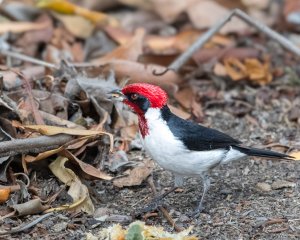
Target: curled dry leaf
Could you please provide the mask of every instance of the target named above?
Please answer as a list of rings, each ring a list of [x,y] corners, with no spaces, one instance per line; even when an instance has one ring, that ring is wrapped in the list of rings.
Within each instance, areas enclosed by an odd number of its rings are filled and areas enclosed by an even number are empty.
[[[93,214],[94,210],[94,207],[89,195],[89,193],[87,187],[83,184],[81,182],[79,178],[71,169],[67,168],[63,165],[69,160],[66,158],[58,157],[55,161],[50,164],[49,167],[53,174],[60,180],[68,186],[70,187],[68,191],[68,194],[72,197],[73,201],[73,203],[78,203],[67,207],[67,209],[76,211],[80,211],[81,210],[89,214]]]
[[[0,203],[3,203],[7,201],[10,195],[11,189],[9,188],[1,188],[0,191]]]
[[[268,59],[267,59],[262,63],[257,59],[253,58],[249,58],[245,59],[244,63],[239,60],[235,58],[229,58],[224,60],[224,64],[227,72],[230,77],[234,80],[236,81],[244,79],[248,79],[252,81],[257,84],[264,85],[272,81],[272,75],[270,71],[270,64]]]
[[[49,207],[47,206],[42,205],[41,200],[42,199],[37,198],[21,204],[16,204],[11,207],[17,212],[18,216],[22,216],[35,214],[40,213],[47,209]]]
[[[80,160],[70,152],[68,150],[64,150],[63,153],[66,157],[77,164],[81,169],[83,171],[87,174],[98,179],[111,180],[112,178],[112,177],[96,168],[91,165],[84,162]]]
[[[140,165],[131,170],[128,176],[121,177],[114,180],[113,179],[113,184],[118,187],[131,186],[136,186],[141,184],[151,173],[154,167],[153,161],[147,160]]]

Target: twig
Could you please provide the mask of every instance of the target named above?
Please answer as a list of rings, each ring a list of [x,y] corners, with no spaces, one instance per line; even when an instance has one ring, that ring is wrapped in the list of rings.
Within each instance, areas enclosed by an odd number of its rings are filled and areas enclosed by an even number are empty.
[[[33,221],[27,224],[13,229],[9,231],[4,232],[0,232],[0,235],[4,235],[17,233],[28,229],[34,226],[43,220],[54,214],[55,213],[51,212],[46,214],[45,214],[41,216]]]
[[[24,173],[20,172],[21,173],[15,173],[12,175],[17,176],[23,176],[26,180],[26,185],[24,185],[28,188],[30,184],[30,178],[28,177],[29,176]]]
[[[177,226],[175,222],[172,218],[168,212],[164,207],[160,206],[158,206],[159,209],[162,213],[170,225],[178,232],[185,230],[181,228],[182,227]],[[155,197],[156,194],[157,196],[157,192],[155,186],[153,182],[153,178],[151,175],[147,180],[148,183]]]
[[[272,39],[278,42],[281,46],[298,56],[300,56],[300,48],[283,36],[264,24],[252,18],[244,12],[239,9],[234,9],[236,10],[233,10],[234,15],[235,15],[250,25],[251,25],[260,31],[264,33]]]
[[[66,143],[72,140],[73,138],[72,136],[63,134],[58,134],[60,135],[50,136],[43,136],[34,138],[20,139],[15,139],[13,140],[0,142],[0,157],[5,156],[13,156],[22,153],[27,153],[31,152],[34,153],[38,153],[49,150],[57,148]]]
[[[177,72],[191,57],[195,52],[199,49],[211,38],[234,16],[236,16],[255,28],[264,33],[272,39],[276,41],[280,44],[285,48],[300,57],[300,50],[297,46],[287,39],[267,26],[253,19],[244,12],[238,9],[234,9],[225,17],[219,22],[213,26],[193,43],[190,47],[169,65],[168,69]]]
[[[43,66],[50,68],[53,68],[58,69],[59,67],[54,64],[43,61],[26,55],[19,53],[8,50],[2,49],[0,49],[0,54],[6,56],[18,59],[35,64]]]

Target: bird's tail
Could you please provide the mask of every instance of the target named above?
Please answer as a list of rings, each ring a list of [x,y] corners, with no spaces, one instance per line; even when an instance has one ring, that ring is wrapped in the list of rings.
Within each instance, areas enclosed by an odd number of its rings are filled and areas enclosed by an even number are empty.
[[[259,149],[255,148],[251,148],[238,146],[234,146],[232,147],[239,151],[249,156],[256,156],[260,157],[273,158],[290,160],[296,159],[294,157],[281,153],[276,152],[268,150]]]

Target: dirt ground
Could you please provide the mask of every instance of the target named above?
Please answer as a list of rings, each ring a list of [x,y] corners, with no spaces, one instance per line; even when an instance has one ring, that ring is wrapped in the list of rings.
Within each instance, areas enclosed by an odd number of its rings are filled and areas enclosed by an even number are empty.
[[[193,225],[192,233],[197,235],[201,239],[300,239],[299,215],[300,211],[300,162],[271,160],[255,158],[249,158],[215,168],[211,173],[212,184],[205,200],[205,209],[196,220],[188,217],[188,213],[195,207],[201,194],[202,185],[200,179],[188,179],[182,192],[172,193],[165,199],[164,203],[177,225],[186,228]],[[298,94],[292,100],[299,98],[299,88],[288,87],[275,98],[266,98],[262,100],[261,96],[278,92],[279,86],[272,86],[261,88],[252,88],[240,86],[234,86],[225,93],[231,97],[237,94],[244,97],[253,108],[250,115],[238,117],[232,113],[233,107],[227,104],[224,96],[224,103],[205,109],[206,118],[204,124],[219,129],[239,139],[249,146],[263,147],[274,146],[270,149],[281,151],[287,151],[289,147],[298,149],[300,143],[299,124],[285,120],[286,102],[285,91],[294,91]],[[56,214],[45,220],[26,232],[13,235],[2,239],[84,239],[85,233],[90,232],[96,234],[99,230],[112,224],[111,222],[98,222],[82,214],[72,215],[68,213]],[[90,188],[90,193],[96,208],[111,209],[113,214],[125,216],[131,221],[130,216],[146,205],[152,199],[152,193],[147,183],[134,187],[118,189],[109,182],[101,181],[86,181]],[[173,183],[172,175],[157,166],[153,173],[153,177],[159,191],[167,190]],[[40,175],[45,173],[39,172],[37,176],[37,187],[49,191],[54,191],[60,187],[58,181],[51,175],[43,179]],[[159,211],[143,220],[150,225],[160,225],[170,232],[174,230]],[[148,157],[141,151],[131,151],[129,155],[130,160],[138,161]],[[5,225],[17,225],[24,221],[30,220],[30,217],[6,220]],[[271,189],[262,189],[257,186],[258,182],[272,185]],[[66,195],[62,193],[57,199],[66,203]],[[277,189],[272,184],[281,180],[282,186]],[[119,221],[125,226],[129,224],[125,219]]]

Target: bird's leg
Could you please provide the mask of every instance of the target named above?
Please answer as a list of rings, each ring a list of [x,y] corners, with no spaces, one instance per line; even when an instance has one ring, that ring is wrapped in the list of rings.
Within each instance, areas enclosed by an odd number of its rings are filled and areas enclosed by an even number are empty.
[[[203,184],[203,190],[201,198],[197,207],[191,215],[191,216],[196,217],[199,215],[204,208],[203,205],[203,201],[208,190],[210,186],[210,179],[208,175],[204,175],[202,178]]]
[[[161,206],[161,202],[166,196],[175,191],[178,187],[175,186],[173,187],[169,190],[162,194],[158,196],[153,199],[152,200],[147,206],[146,204],[146,207],[141,210],[140,213],[144,213],[149,212],[154,210],[158,207]]]
[[[175,174],[174,177],[175,177],[174,182],[174,187],[173,187],[169,190],[162,194],[155,197],[154,198],[148,205],[138,212],[141,213],[139,214],[149,212],[154,210],[162,204],[162,200],[168,195],[173,192],[178,188],[183,185],[183,182],[184,180],[182,176]],[[152,181],[152,186],[154,193],[156,192],[155,187]]]

